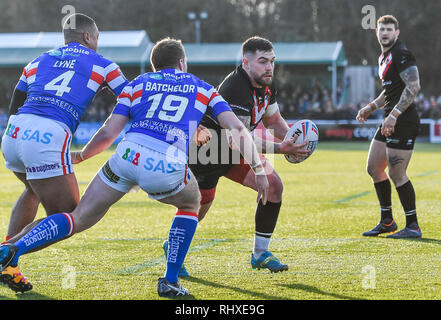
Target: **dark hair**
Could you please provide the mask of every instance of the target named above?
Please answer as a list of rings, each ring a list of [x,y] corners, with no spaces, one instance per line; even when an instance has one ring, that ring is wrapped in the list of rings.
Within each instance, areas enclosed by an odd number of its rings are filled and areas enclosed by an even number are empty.
[[[273,50],[273,46],[271,42],[268,40],[264,38],[257,36],[253,36],[245,41],[242,45],[242,55],[246,54],[247,53],[255,53],[259,50],[260,51],[269,51]]]
[[[395,25],[395,29],[396,31],[399,27],[399,23],[397,19],[394,16],[390,15],[383,15],[385,16],[381,16],[377,21],[377,27],[380,23],[385,24],[393,24]]]
[[[86,32],[92,33],[95,29],[96,25],[95,21],[90,17],[84,14],[80,13],[76,13],[69,16],[65,21],[63,25],[63,32],[64,38],[66,43],[71,41],[82,40],[83,33]]]
[[[157,42],[152,49],[150,57],[150,61],[154,71],[170,68],[175,68],[179,65],[179,60],[185,58],[185,51],[181,41],[167,37]]]

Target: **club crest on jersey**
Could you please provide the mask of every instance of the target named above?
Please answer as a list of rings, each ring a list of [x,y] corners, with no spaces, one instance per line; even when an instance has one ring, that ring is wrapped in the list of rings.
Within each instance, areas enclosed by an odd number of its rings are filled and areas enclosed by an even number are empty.
[[[379,71],[378,69],[379,78],[383,81],[388,70],[392,63],[392,53],[391,51],[385,59],[383,59],[383,53],[379,58]]]
[[[269,89],[269,87],[265,87],[265,92],[264,97],[259,99],[254,89],[253,94],[254,106],[252,112],[252,123],[255,125],[261,120],[269,104],[271,96],[271,92]]]

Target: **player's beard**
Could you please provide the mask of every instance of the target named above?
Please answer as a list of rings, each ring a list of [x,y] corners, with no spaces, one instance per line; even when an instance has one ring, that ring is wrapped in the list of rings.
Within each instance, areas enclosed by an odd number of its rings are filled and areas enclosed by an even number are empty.
[[[380,43],[383,48],[389,48],[394,44],[397,39],[397,37],[392,38],[390,41],[386,42],[388,43],[384,43],[381,41]]]
[[[265,73],[259,77],[255,77],[254,79],[256,83],[262,86],[267,86],[271,84],[273,79],[273,74]],[[265,78],[270,75],[272,76],[269,78]]]

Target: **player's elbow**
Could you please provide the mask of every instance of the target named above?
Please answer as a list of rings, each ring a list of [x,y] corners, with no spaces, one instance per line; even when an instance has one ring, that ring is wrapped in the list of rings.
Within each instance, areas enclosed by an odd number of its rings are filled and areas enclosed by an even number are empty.
[[[421,88],[420,82],[418,81],[415,86],[416,94],[418,94],[420,92]]]
[[[415,81],[411,83],[408,87],[409,91],[414,95],[412,96],[416,96],[419,92],[421,89],[420,83],[419,81]]]
[[[101,128],[101,130],[96,134],[99,135],[99,140],[106,144],[111,144],[116,139],[119,134],[119,132],[118,132],[111,127],[107,126],[105,126]]]

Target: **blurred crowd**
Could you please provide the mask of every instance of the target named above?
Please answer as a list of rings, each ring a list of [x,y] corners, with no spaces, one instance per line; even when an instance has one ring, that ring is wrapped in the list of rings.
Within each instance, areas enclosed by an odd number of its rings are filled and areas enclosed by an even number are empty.
[[[317,82],[315,86],[310,90],[304,90],[299,84],[294,88],[283,88],[279,89],[278,101],[279,107],[283,116],[288,119],[307,119],[338,120],[352,120],[356,117],[358,110],[367,105],[371,101],[361,101],[357,103],[350,103],[342,102],[342,90],[341,86],[338,87],[336,100],[338,104],[334,104],[330,91]],[[415,100],[419,114],[421,118],[441,119],[441,95],[437,97],[435,96],[426,97],[423,93],[420,93]],[[382,118],[384,115],[383,110],[377,110],[371,116],[371,118]]]
[[[357,104],[353,103],[342,103],[342,91],[340,86],[337,92],[337,105],[334,105],[330,91],[318,82],[311,90],[305,90],[302,86],[298,85],[294,87],[287,86],[279,89],[278,94],[278,104],[282,115],[287,119],[302,119],[343,120],[350,120],[354,119],[359,109],[366,105],[370,101],[361,101]],[[81,121],[100,122],[104,121],[114,108],[116,100],[113,94],[109,89],[105,88],[96,95]],[[441,95],[437,97],[433,96],[427,97],[421,92],[415,100],[421,118],[441,119]],[[7,90],[0,83],[0,125],[5,125],[7,122],[7,110],[12,93]],[[371,118],[382,118],[383,114],[382,110],[378,110],[371,115]]]

